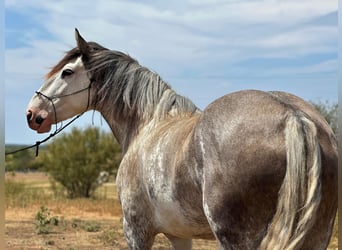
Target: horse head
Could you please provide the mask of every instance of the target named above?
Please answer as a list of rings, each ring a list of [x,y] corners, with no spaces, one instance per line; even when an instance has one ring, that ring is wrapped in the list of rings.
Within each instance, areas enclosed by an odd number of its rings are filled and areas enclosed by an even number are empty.
[[[39,90],[34,95],[29,102],[26,114],[27,120],[30,128],[37,131],[39,133],[44,133],[50,131],[52,125],[65,120],[83,112],[91,108],[91,82],[89,74],[84,65],[84,60],[87,60],[90,53],[90,45],[82,38],[77,29],[75,29],[75,34],[77,45],[74,49],[70,50],[58,64],[54,66],[46,76],[46,80]]]

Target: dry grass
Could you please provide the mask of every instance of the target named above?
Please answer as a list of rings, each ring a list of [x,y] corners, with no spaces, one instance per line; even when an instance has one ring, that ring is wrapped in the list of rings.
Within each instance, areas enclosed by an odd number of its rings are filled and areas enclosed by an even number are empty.
[[[107,184],[97,190],[95,199],[76,199],[54,198],[51,191],[48,176],[41,173],[18,173],[17,175],[6,175],[6,186],[13,191],[7,194],[6,203],[6,212],[5,216],[6,224],[6,235],[7,249],[66,249],[70,250],[75,249],[79,250],[86,249],[127,249],[122,228],[122,217],[121,207],[117,199],[116,187],[112,184]],[[51,216],[56,216],[59,220],[59,225],[52,228],[50,233],[37,235],[35,228],[34,218],[42,205],[49,209]],[[153,249],[172,249],[169,241],[162,235],[157,235]],[[193,249],[217,249],[215,241],[211,241],[195,240]],[[91,229],[96,227],[96,231]]]
[[[117,195],[115,185],[111,184],[107,184],[98,190],[96,199],[76,199],[72,200],[63,198],[54,198],[51,191],[48,176],[41,173],[21,173],[14,176],[6,175],[6,181],[7,187],[12,186],[6,192],[6,212],[5,216],[6,222],[6,235],[7,249],[65,249],[69,250],[96,249],[101,249],[105,250],[114,249],[127,249],[122,230],[121,208],[117,199]],[[37,235],[35,228],[35,215],[42,205],[49,209],[51,216],[57,216],[59,221],[59,225],[51,228],[51,232],[47,234]],[[218,249],[215,241],[193,240],[193,249]],[[157,235],[153,249],[171,249],[171,245],[163,235]],[[338,249],[338,241],[337,224],[336,222],[334,233],[328,250]]]

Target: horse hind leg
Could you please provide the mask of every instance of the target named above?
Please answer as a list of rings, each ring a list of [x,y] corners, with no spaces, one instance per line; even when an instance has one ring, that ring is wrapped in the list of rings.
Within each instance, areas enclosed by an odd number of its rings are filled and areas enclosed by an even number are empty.
[[[205,202],[204,203],[204,211],[210,226],[218,242],[220,250],[234,250],[237,248],[234,248],[232,244],[229,243],[229,239],[223,234],[222,235],[222,231],[226,231],[224,228],[224,226],[228,226],[229,225],[224,225],[219,222],[221,221],[213,218],[218,216],[216,215],[214,215],[214,210],[212,206]]]
[[[190,239],[184,239],[180,238],[165,234],[166,237],[168,238],[172,245],[172,249],[175,250],[191,250],[192,248],[192,240]]]

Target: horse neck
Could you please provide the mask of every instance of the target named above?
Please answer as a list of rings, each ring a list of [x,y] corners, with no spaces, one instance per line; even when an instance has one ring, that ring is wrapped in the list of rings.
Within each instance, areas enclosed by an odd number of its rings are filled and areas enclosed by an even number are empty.
[[[147,126],[149,126],[149,129],[153,129],[155,127],[164,119],[172,117],[189,116],[202,112],[196,108],[194,111],[181,113],[178,109],[173,109],[166,113],[162,104],[157,106],[153,116],[148,119],[145,118],[151,116],[142,116],[118,117],[107,109],[99,110],[104,118],[111,129],[113,134],[120,145],[122,149],[123,155],[127,151],[134,138],[138,135],[141,130]],[[109,103],[107,107],[111,106]]]
[[[188,99],[179,95],[155,73],[137,64],[132,64],[128,72],[113,79],[111,84],[105,88],[107,93],[99,97],[100,101],[96,105],[96,109],[101,112],[111,129],[118,142],[120,143],[124,153],[128,149],[129,145],[143,127],[147,125],[155,124],[166,117],[173,116],[178,116],[184,114],[191,114],[199,111],[195,105]],[[116,86],[123,86],[125,87],[119,88]],[[119,83],[116,79],[120,79]]]
[[[137,133],[137,128],[134,127],[136,126],[131,126],[135,123],[131,123],[122,121],[118,121],[115,119],[110,115],[101,112],[102,115],[110,127],[113,134],[117,141],[120,145],[122,150],[122,153],[125,154],[132,140],[135,136]]]

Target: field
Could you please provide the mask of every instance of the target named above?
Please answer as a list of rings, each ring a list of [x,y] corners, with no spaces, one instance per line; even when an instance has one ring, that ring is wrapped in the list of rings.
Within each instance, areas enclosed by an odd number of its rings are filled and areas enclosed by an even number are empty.
[[[94,199],[78,199],[70,200],[62,197],[56,198],[52,194],[49,183],[48,176],[42,173],[17,173],[14,175],[10,174],[6,175],[6,212],[5,216],[6,236],[6,249],[12,250],[27,249],[33,250],[44,249],[64,249],[69,250],[102,249],[106,250],[113,249],[127,249],[122,230],[121,211],[117,198],[115,185],[111,184],[107,184],[99,189]],[[193,249],[218,249],[215,241],[193,240]],[[171,249],[171,245],[164,236],[158,235],[154,244],[153,249]],[[337,226],[328,249],[338,249],[337,244]]]

